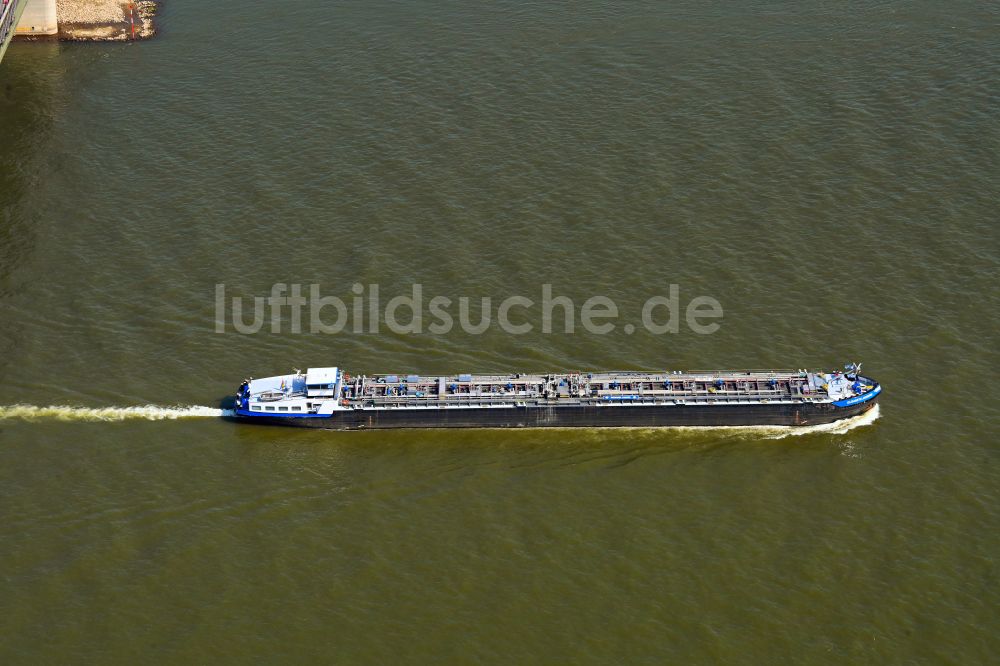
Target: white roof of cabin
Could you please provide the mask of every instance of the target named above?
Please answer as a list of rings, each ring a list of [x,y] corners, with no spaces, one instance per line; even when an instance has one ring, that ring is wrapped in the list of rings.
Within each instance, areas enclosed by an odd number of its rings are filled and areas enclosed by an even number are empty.
[[[250,382],[249,388],[252,395],[267,391],[282,391],[291,390],[295,391],[304,390],[304,386],[301,386],[301,379],[293,375],[289,374],[270,377],[255,379]]]
[[[335,384],[338,377],[338,367],[330,367],[328,368],[308,368],[306,376],[306,381],[307,385],[322,385]]]

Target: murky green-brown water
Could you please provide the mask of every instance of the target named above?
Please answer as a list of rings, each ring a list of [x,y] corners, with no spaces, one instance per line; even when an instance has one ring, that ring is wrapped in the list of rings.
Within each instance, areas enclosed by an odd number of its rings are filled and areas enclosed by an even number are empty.
[[[780,438],[758,431],[581,431],[337,433],[242,427],[208,416],[159,420],[54,412],[0,419],[0,659],[3,663],[327,661],[350,663],[990,662],[1000,647],[997,371],[1000,167],[1000,15],[988,3],[639,3],[443,2],[249,3],[166,3],[160,39],[140,45],[13,44],[0,68],[0,411],[16,404],[102,409],[149,405],[216,406],[240,378],[337,363],[355,371],[830,366],[857,359],[886,386],[878,421],[855,430]],[[428,296],[538,296],[543,282],[577,301],[606,294],[632,322],[644,300],[676,282],[684,298],[713,295],[726,311],[718,333],[508,334],[494,326],[482,335],[214,333],[216,283],[239,295],[266,295],[274,282],[314,283],[345,297],[354,281],[404,295],[418,281]]]

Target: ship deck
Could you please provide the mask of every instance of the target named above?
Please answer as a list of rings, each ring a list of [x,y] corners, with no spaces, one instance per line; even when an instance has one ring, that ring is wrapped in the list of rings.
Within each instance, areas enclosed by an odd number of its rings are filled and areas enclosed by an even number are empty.
[[[499,406],[563,405],[660,404],[712,403],[717,404],[778,402],[829,402],[832,398],[827,388],[832,377],[803,370],[745,370],[717,372],[631,372],[521,374],[464,374],[445,376],[426,376],[383,374],[368,376],[344,377],[342,395],[345,405],[357,408],[409,408],[455,406],[484,407]]]

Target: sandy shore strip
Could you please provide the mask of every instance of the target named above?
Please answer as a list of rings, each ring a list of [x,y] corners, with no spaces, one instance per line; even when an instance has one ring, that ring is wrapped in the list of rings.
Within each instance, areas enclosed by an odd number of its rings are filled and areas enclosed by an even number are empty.
[[[59,38],[64,40],[87,41],[125,41],[133,38],[133,20],[134,22],[134,39],[142,39],[152,37],[156,32],[153,20],[158,4],[152,0],[135,0],[131,2],[120,0],[57,0],[57,13],[59,24]]]

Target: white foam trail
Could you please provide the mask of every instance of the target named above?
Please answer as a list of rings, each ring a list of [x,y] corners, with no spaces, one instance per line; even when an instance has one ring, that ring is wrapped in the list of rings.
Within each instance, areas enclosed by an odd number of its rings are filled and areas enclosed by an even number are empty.
[[[60,421],[109,422],[132,420],[149,420],[153,421],[195,418],[216,418],[233,414],[231,410],[226,410],[201,406],[183,406],[167,407],[151,405],[130,407],[88,408],[65,406],[47,406],[14,405],[0,407],[0,420],[20,420],[33,422],[51,420]]]
[[[657,436],[664,431],[679,431],[692,434],[710,432],[741,434],[769,439],[781,439],[785,437],[822,433],[841,435],[859,427],[870,425],[879,418],[880,405],[876,404],[872,409],[861,415],[829,423],[810,426],[780,425],[730,425],[708,426],[669,426],[651,427],[647,426],[629,427],[602,426],[582,428],[538,428],[545,430],[560,430],[571,432],[591,431],[596,432],[630,430],[653,436]]]
[[[233,415],[233,411],[203,406],[183,406],[167,407],[151,405],[128,407],[87,408],[64,406],[0,405],[0,420],[19,420],[35,422],[49,420],[59,421],[110,422],[133,420],[148,420],[153,421],[198,418],[217,418]],[[873,424],[880,417],[880,405],[876,404],[873,409],[858,416],[830,423],[811,426],[681,426],[674,429],[695,432],[709,430],[742,431],[762,435],[769,439],[781,439],[785,437],[822,433],[841,435],[857,428]],[[637,428],[644,431],[659,432],[660,428]],[[610,428],[598,428],[595,430],[606,430]]]
[[[856,428],[872,425],[880,417],[880,405],[876,404],[873,408],[864,413],[857,416],[829,423],[812,426],[788,426],[783,428],[781,432],[769,434],[768,439],[780,439],[785,437],[821,433],[842,435]]]

